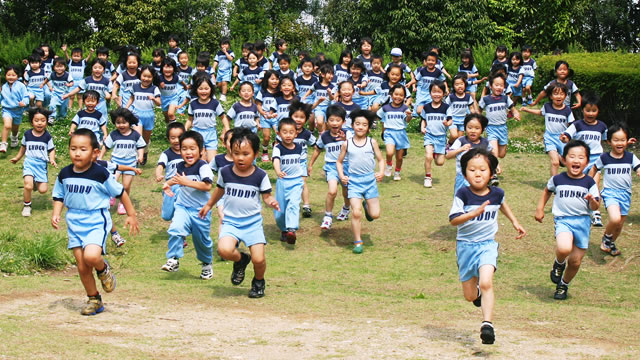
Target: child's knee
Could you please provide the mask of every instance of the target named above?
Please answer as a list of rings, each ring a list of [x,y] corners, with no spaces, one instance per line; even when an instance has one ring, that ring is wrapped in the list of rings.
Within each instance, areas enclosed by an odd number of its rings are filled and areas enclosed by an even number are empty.
[[[219,245],[217,249],[218,254],[222,257],[222,258],[227,259],[231,257],[235,249],[234,247],[224,247]]]
[[[24,190],[29,191],[33,191],[34,187],[33,180],[30,176],[29,178],[25,177],[24,186]]]
[[[48,187],[47,183],[40,183],[38,187],[38,192],[41,194],[43,194],[47,192],[48,191]]]
[[[262,266],[266,265],[266,261],[264,253],[260,253],[262,254],[252,254],[251,260],[253,265],[256,266]]]
[[[464,297],[466,301],[470,302],[476,300],[478,296],[477,293],[478,292],[464,292]]]
[[[574,257],[570,257],[568,260],[568,265],[573,268],[579,268],[581,264],[582,258],[581,256],[576,256]]]
[[[354,219],[358,220],[362,218],[362,210],[361,208],[357,208],[357,209],[352,207],[351,214],[353,219]]]
[[[489,277],[485,278],[480,278],[479,283],[480,290],[484,292],[489,291],[492,289],[493,285],[493,279]]]
[[[101,265],[104,261],[102,260],[102,256],[100,253],[88,252],[83,253],[83,257],[85,264],[89,266],[94,267]]]

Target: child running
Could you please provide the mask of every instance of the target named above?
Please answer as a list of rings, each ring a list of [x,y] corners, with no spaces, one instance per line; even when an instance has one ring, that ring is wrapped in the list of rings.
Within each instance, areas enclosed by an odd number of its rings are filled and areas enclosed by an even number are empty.
[[[515,239],[520,239],[527,234],[512,212],[505,200],[505,195],[502,189],[489,186],[489,182],[498,165],[498,160],[492,153],[482,148],[473,148],[463,155],[460,162],[462,173],[470,185],[461,188],[456,192],[449,216],[450,225],[457,226],[457,243],[456,247],[457,263],[464,296],[466,300],[472,302],[477,307],[481,307],[483,319],[480,336],[483,344],[493,344],[495,340],[494,327],[492,323],[495,300],[493,281],[494,274],[497,269],[498,245],[495,239],[498,228],[498,209],[504,214],[518,233]]]
[[[25,107],[29,104],[29,95],[26,86],[22,83],[17,81],[19,72],[18,66],[8,66],[5,70],[5,75],[6,83],[2,84],[2,89],[0,93],[2,112],[3,127],[0,148],[0,153],[6,153],[7,149],[7,139],[10,133],[11,141],[11,147],[18,147],[18,133]]]
[[[391,102],[384,105],[377,111],[377,117],[380,118],[383,125],[382,135],[386,150],[386,165],[384,171],[384,176],[391,176],[393,168],[393,158],[395,154],[396,162],[395,170],[393,174],[393,180],[397,181],[401,180],[401,172],[403,161],[404,150],[409,148],[410,144],[406,130],[406,126],[412,120],[411,110],[404,102],[407,94],[407,90],[402,84],[395,84],[390,91],[390,96]]]
[[[233,165],[233,159],[230,145],[231,137],[233,134],[233,130],[229,130],[224,133],[223,139],[226,152],[222,154],[217,154],[212,162],[210,162],[210,166],[214,174],[215,175],[219,176],[219,173],[222,168],[229,165]],[[222,224],[224,217],[224,196],[215,204],[219,220],[218,233],[219,235],[222,228]]]
[[[280,211],[279,204],[271,194],[271,184],[266,172],[253,164],[258,154],[260,141],[258,136],[246,128],[235,128],[231,140],[231,148],[233,160],[233,165],[224,167],[220,170],[217,182],[217,186],[212,196],[200,211],[200,215],[203,219],[214,204],[224,196],[224,217],[218,243],[218,253],[224,259],[234,261],[231,281],[233,285],[239,285],[243,282],[247,265],[252,261],[254,270],[254,276],[248,296],[252,298],[262,298],[265,294],[265,284],[264,276],[266,269],[265,248],[266,242],[262,219],[260,197],[269,206]],[[250,249],[250,255],[238,250],[238,246],[241,241]]]
[[[23,178],[24,186],[23,191],[24,203],[22,212],[22,216],[27,217],[31,216],[31,199],[34,188],[42,194],[46,193],[48,189],[48,172],[47,167],[49,163],[57,168],[55,157],[55,148],[52,137],[46,129],[48,117],[51,113],[50,111],[42,108],[31,108],[28,113],[29,115],[29,120],[33,127],[25,132],[22,139],[22,143],[17,155],[9,161],[15,165],[24,155],[25,159],[23,165]]]
[[[379,195],[377,185],[384,177],[384,161],[377,142],[367,135],[377,116],[370,110],[357,110],[352,114],[354,135],[343,143],[336,164],[337,171],[343,185],[347,185],[349,202],[353,210],[351,222],[354,237],[354,244],[353,253],[360,255],[363,251],[363,242],[361,236],[362,211],[369,222],[380,217]],[[349,165],[349,172],[345,174],[344,167],[346,161]],[[376,160],[378,164],[378,172],[375,172]]]
[[[446,91],[446,86],[444,82],[436,81],[430,85],[430,95],[431,101],[423,106],[420,114],[421,118],[421,132],[424,136],[425,160],[425,176],[423,184],[425,188],[432,188],[432,175],[431,170],[433,161],[438,166],[442,166],[445,161],[446,145],[447,141],[446,137],[447,129],[453,122],[450,106],[442,102]]]
[[[216,54],[214,58],[213,69],[214,73],[217,70],[216,82],[221,91],[220,100],[222,102],[226,101],[226,96],[228,89],[228,85],[231,81],[232,68],[235,55],[231,49],[230,40],[228,37],[222,37],[220,41],[220,49]]]
[[[277,113],[268,112],[270,108],[274,107],[275,103],[275,99],[279,94],[280,79],[276,71],[272,70],[265,71],[260,91],[256,95],[255,99],[260,115],[260,127],[262,130],[263,139],[262,140],[262,146],[263,152],[268,149],[271,138],[271,133],[277,133],[278,121],[278,117]]]
[[[293,101],[289,108],[289,117],[294,120],[296,127],[296,135],[294,142],[301,145],[302,150],[300,164],[302,171],[303,184],[302,199],[303,204],[302,211],[303,217],[310,218],[312,214],[309,189],[307,183],[308,172],[307,163],[309,146],[314,146],[316,142],[316,138],[310,130],[304,128],[304,124],[308,122],[311,116],[312,106],[298,101]]]
[[[72,164],[62,169],[57,177],[53,191],[53,211],[51,222],[53,228],[59,229],[63,205],[67,207],[66,220],[69,239],[67,248],[73,250],[79,275],[88,297],[87,305],[81,311],[81,315],[94,315],[105,310],[92,273],[95,270],[105,292],[112,292],[116,287],[116,278],[103,255],[106,254],[106,242],[108,230],[112,228],[111,216],[108,210],[110,197],[120,197],[128,215],[124,225],[129,227],[130,234],[136,234],[139,230],[135,211],[127,193],[123,191],[123,186],[115,181],[106,169],[96,164],[92,160],[100,151],[98,142],[93,132],[87,129],[79,129],[70,137],[69,150]]]
[[[450,106],[453,122],[449,128],[450,135],[448,145],[452,144],[456,139],[464,134],[464,120],[467,114],[472,112],[477,113],[479,112],[475,99],[467,90],[467,73],[462,72],[453,77],[453,84],[454,92],[445,97],[445,103]]]
[[[69,137],[78,129],[86,128],[93,131],[100,145],[102,145],[108,134],[107,130],[106,119],[100,111],[96,110],[96,107],[99,101],[100,96],[95,90],[88,90],[82,94],[81,98],[85,108],[80,110],[73,118],[69,133]]]
[[[155,115],[154,106],[161,106],[161,93],[159,89],[153,82],[155,78],[154,69],[148,65],[144,65],[140,70],[140,81],[132,86],[130,92],[131,92],[129,100],[125,105],[126,108],[132,108],[132,113],[139,119],[139,125],[135,128],[142,136],[146,144],[141,165],[146,165],[148,156],[152,132],[155,127]]]
[[[566,300],[568,293],[568,287],[580,268],[581,262],[589,246],[590,232],[590,212],[598,209],[600,205],[600,196],[597,185],[591,177],[583,173],[589,161],[590,150],[588,145],[580,140],[571,140],[565,147],[563,151],[563,158],[567,171],[550,178],[544,190],[536,208],[535,219],[542,224],[544,217],[544,208],[552,194],[555,194],[552,212],[554,216],[556,245],[555,260],[550,275],[551,280],[556,286],[554,300]]]
[[[487,151],[491,151],[491,146],[487,139],[481,136],[488,124],[488,119],[483,115],[477,113],[467,114],[464,120],[464,128],[466,135],[457,138],[451,146],[449,152],[444,156],[448,159],[456,158],[456,177],[454,187],[454,196],[462,186],[469,186],[469,184],[461,168],[460,161],[462,156],[471,149],[477,147],[486,149]]]
[[[258,119],[260,118],[259,107],[252,101],[253,97],[253,87],[251,83],[247,82],[244,82],[240,84],[239,90],[240,100],[232,105],[232,106],[227,113],[227,118],[233,121],[233,127],[245,127],[251,129],[252,132],[257,133],[260,125]],[[274,113],[269,113],[266,115],[275,117],[278,115]]]
[[[53,71],[45,81],[44,84],[49,87],[52,94],[49,107],[52,111],[48,120],[49,124],[53,124],[57,120],[66,117],[69,103],[69,98],[62,99],[62,95],[69,93],[71,88],[74,84],[73,78],[71,76],[66,70],[66,62],[61,58],[55,58],[53,66]]]
[[[158,160],[155,174],[157,182],[168,181],[173,178],[176,174],[177,165],[184,161],[181,155],[180,138],[185,131],[184,125],[179,122],[173,122],[167,125],[166,137],[169,142],[170,147],[161,154]],[[175,207],[175,201],[179,193],[180,185],[175,183],[171,189],[175,196],[169,196],[163,192],[163,198],[161,214],[162,219],[166,221],[172,220]]]

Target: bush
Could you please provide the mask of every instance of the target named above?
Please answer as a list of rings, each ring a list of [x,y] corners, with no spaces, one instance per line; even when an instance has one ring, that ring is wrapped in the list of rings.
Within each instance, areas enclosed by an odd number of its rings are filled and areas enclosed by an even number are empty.
[[[34,48],[38,47],[43,42],[47,42],[39,36],[31,33],[26,33],[20,36],[11,36],[5,33],[0,33],[0,35],[3,39],[3,45],[0,49],[0,65],[3,69],[9,65],[19,65],[23,68],[22,60],[27,58]]]
[[[597,93],[601,97],[600,112],[599,118],[610,124],[615,121],[624,120],[634,129],[636,133],[640,130],[640,104],[637,100],[637,95],[640,91],[640,55],[631,53],[613,52],[600,52],[596,53],[577,53],[557,55],[548,55],[537,59],[538,65],[538,73],[541,79],[536,81],[534,85],[539,92],[548,81],[555,78],[553,73],[555,64],[558,60],[567,61],[574,72],[573,80],[583,94],[590,91]]]
[[[33,233],[34,237],[27,238],[14,232],[9,231],[0,233],[0,271],[7,273],[26,274],[35,272],[40,270],[59,269],[71,263],[71,255],[66,249],[66,241],[61,234],[43,234]]]

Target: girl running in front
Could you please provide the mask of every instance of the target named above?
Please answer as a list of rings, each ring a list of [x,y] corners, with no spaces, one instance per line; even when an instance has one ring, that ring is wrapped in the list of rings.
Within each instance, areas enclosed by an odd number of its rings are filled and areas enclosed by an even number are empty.
[[[431,102],[424,105],[420,114],[422,119],[420,124],[422,133],[424,136],[425,160],[425,169],[424,188],[432,188],[432,161],[438,166],[442,166],[445,162],[446,136],[447,129],[453,122],[449,105],[442,103],[446,89],[445,84],[440,81],[434,81],[429,88],[430,94]]]
[[[104,121],[106,121],[108,112],[107,106],[107,102],[111,97],[112,85],[108,78],[102,75],[104,72],[107,65],[105,61],[101,59],[95,59],[93,64],[91,67],[92,71],[92,75],[79,82],[78,87],[66,94],[62,96],[62,99],[70,98],[77,93],[89,90],[95,90],[100,96],[98,104],[96,108],[102,115]]]
[[[153,83],[156,78],[154,68],[148,65],[144,65],[140,70],[140,82],[131,86],[131,95],[128,101],[125,105],[126,108],[130,108],[139,121],[139,125],[134,128],[142,135],[146,145],[141,165],[146,165],[149,149],[151,133],[155,126],[155,117],[154,106],[161,106],[161,93],[157,86]]]
[[[260,117],[258,106],[252,101],[253,97],[253,87],[251,83],[247,82],[244,82],[240,84],[239,90],[240,100],[231,106],[227,113],[227,117],[229,121],[233,120],[233,124],[234,128],[239,127],[246,127],[252,130],[252,132],[257,133],[259,128],[259,124],[258,120]],[[276,114],[268,113],[269,116]]]
[[[334,97],[335,88],[331,81],[334,77],[334,72],[330,65],[326,64],[320,68],[320,75],[321,73],[320,81],[314,83],[302,98],[303,103],[308,98],[313,98],[315,101],[313,106],[314,108],[315,126],[318,130],[320,132],[324,131],[325,127],[326,111],[329,105],[331,104]]]
[[[176,120],[176,110],[185,105],[190,100],[186,98],[180,104],[180,91],[188,85],[181,82],[178,73],[178,69],[175,61],[170,58],[165,58],[162,63],[162,69],[159,75],[159,85],[161,96],[162,110],[167,124]]]
[[[114,99],[118,107],[125,107],[128,103],[132,93],[133,86],[140,83],[140,56],[136,53],[132,52],[127,55],[126,62],[126,70],[119,74],[114,83],[111,97]]]
[[[573,69],[570,68],[568,63],[563,60],[558,60],[555,65],[555,71],[556,79],[549,82],[545,86],[534,101],[529,106],[536,106],[544,97],[548,96],[545,90],[551,85],[557,83],[561,83],[566,85],[568,90],[565,100],[565,104],[573,110],[582,107],[582,97],[576,84],[570,79],[573,75]],[[576,103],[572,105],[572,96],[576,97]]]
[[[451,145],[456,139],[464,134],[464,120],[466,115],[472,112],[478,113],[477,105],[474,98],[466,91],[468,82],[467,81],[467,73],[461,72],[456,75],[453,79],[453,84],[454,92],[449,94],[445,99],[445,103],[450,106],[453,122],[449,129],[450,135],[448,145]]]
[[[384,176],[391,176],[393,168],[393,157],[395,154],[396,162],[393,180],[397,181],[401,180],[401,172],[403,161],[404,150],[409,148],[410,144],[406,130],[406,125],[412,120],[411,110],[404,102],[408,91],[402,84],[395,84],[390,91],[390,101],[384,105],[378,110],[377,115],[383,125],[383,140],[385,144],[386,152],[386,165],[384,171]]]
[[[22,119],[24,108],[28,106],[29,102],[29,94],[25,85],[21,82],[17,81],[20,71],[18,66],[12,66],[5,67],[5,76],[6,82],[2,85],[2,89],[0,93],[2,112],[3,127],[0,145],[0,152],[6,153],[7,149],[7,139],[11,133],[11,147],[18,147],[18,132]]]
[[[335,104],[340,106],[344,108],[346,112],[346,119],[344,127],[346,129],[350,132],[353,132],[352,124],[352,120],[350,116],[351,112],[356,110],[361,109],[358,105],[353,102],[352,99],[355,89],[354,85],[349,81],[344,81],[338,84],[338,100]]]
[[[367,70],[364,64],[361,60],[357,59],[352,62],[350,70],[352,76],[347,80],[353,83],[355,90],[353,96],[353,102],[357,104],[362,109],[368,109],[368,99],[366,96],[366,92],[363,94],[360,92],[365,90],[368,83]]]

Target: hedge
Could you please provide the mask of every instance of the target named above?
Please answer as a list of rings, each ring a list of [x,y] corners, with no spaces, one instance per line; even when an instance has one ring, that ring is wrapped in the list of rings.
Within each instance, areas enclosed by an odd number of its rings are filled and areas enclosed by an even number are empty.
[[[601,96],[600,113],[599,118],[609,124],[616,121],[625,120],[633,128],[635,133],[640,132],[640,101],[637,100],[640,93],[640,55],[631,53],[613,52],[599,52],[597,53],[576,53],[544,56],[537,59],[539,79],[537,77],[534,86],[538,92],[543,86],[555,77],[553,73],[555,64],[559,60],[565,60],[574,72],[573,79],[583,95],[591,90]]]

